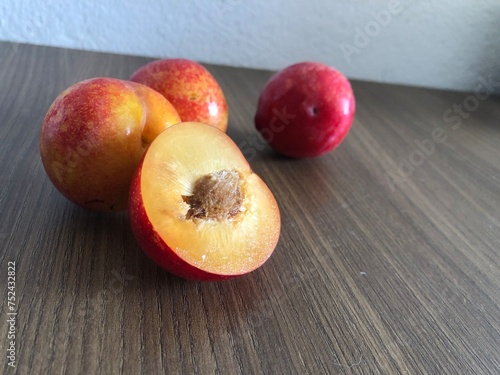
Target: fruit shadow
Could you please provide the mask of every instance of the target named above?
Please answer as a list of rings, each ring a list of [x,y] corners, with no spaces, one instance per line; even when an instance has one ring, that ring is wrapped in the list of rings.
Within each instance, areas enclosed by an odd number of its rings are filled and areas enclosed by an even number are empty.
[[[156,265],[150,260],[146,258],[137,281],[132,288],[128,288],[126,298],[137,298],[137,294],[144,297],[144,305],[152,305],[155,309],[158,305],[161,312],[160,323],[166,330],[174,325],[178,331],[178,335],[188,335],[192,332],[201,332],[208,330],[210,335],[221,339],[231,337],[235,340],[239,340],[242,332],[253,331],[264,328],[264,323],[270,320],[269,306],[271,299],[270,292],[271,288],[266,281],[267,264],[252,272],[229,280],[205,282],[182,279],[165,271]]]
[[[294,210],[298,207],[304,208],[306,213],[313,215],[328,208],[334,208],[345,204],[342,191],[349,191],[348,180],[342,170],[335,166],[339,165],[338,160],[344,157],[340,154],[329,154],[313,158],[305,158],[301,159],[284,156],[269,148],[265,148],[251,164],[252,168],[266,183],[273,193],[282,211],[282,217],[287,215],[287,210]]]

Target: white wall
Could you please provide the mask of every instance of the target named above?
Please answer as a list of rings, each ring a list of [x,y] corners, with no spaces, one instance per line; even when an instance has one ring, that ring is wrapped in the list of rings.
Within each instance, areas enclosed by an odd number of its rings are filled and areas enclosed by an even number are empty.
[[[352,78],[473,91],[480,77],[492,74],[500,79],[500,0],[494,0],[268,0],[186,0],[180,1],[140,0],[0,0],[0,40],[5,40],[156,57],[185,57],[205,62],[276,70],[297,61],[310,60],[323,62],[336,67]]]

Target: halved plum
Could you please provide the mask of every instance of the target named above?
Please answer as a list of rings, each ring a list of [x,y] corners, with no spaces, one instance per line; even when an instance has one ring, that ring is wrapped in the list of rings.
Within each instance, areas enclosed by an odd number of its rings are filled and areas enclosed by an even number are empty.
[[[129,214],[133,231],[143,251],[165,270],[183,278],[205,281],[215,281],[231,278],[248,273],[258,268],[270,257],[278,242],[280,231],[280,217],[278,205],[272,193],[260,177],[255,174],[237,146],[225,133],[214,127],[197,122],[185,122],[173,126],[164,131],[152,142],[137,170],[131,186],[129,205]]]

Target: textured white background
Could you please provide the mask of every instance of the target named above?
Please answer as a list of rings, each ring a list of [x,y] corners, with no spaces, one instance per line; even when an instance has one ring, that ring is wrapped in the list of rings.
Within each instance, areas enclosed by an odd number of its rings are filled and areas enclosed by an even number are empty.
[[[391,20],[381,27],[373,12],[388,11],[390,0],[185,0],[181,1],[137,0],[0,0],[0,40],[4,40],[157,57],[184,57],[205,62],[276,70],[295,62],[306,60],[323,62],[336,67],[350,77],[370,80],[463,90],[474,90],[480,77],[491,74],[500,79],[500,0],[400,0],[399,13],[391,15]],[[355,36],[368,27],[372,35],[356,43]],[[356,52],[347,57],[340,45],[358,47]]]

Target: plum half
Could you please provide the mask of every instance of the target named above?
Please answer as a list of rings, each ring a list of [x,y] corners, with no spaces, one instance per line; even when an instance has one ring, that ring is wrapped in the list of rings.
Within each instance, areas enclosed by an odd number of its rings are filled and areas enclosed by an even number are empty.
[[[270,257],[278,242],[280,231],[280,215],[278,205],[271,191],[259,176],[255,174],[237,146],[223,131],[205,124],[193,122],[184,122],[166,129],[151,143],[132,181],[129,202],[129,214],[133,232],[140,246],[149,257],[165,270],[184,278],[203,281],[215,281],[227,279],[248,273],[258,268]]]

